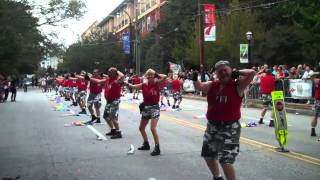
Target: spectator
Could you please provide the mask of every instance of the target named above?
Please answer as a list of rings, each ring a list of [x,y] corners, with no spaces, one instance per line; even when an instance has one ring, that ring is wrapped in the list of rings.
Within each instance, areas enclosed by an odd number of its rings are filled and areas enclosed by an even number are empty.
[[[305,71],[302,77],[302,79],[306,79],[310,78],[310,76],[313,72],[308,65],[307,67],[306,65],[305,70]]]

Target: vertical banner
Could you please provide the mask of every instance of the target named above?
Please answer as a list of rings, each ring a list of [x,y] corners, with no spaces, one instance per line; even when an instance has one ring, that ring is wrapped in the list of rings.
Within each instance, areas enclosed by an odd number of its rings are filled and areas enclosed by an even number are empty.
[[[248,48],[249,48],[248,44],[240,44],[240,63],[248,63]]]
[[[286,113],[284,99],[283,91],[273,91],[271,95],[272,95],[272,99],[273,109],[275,117],[275,130],[276,138],[278,141],[281,148],[284,148],[285,144],[286,145],[288,138],[288,127]]]
[[[130,34],[131,33],[127,32],[123,34],[123,48],[124,54],[130,54]]]
[[[216,41],[216,27],[215,10],[215,6],[212,4],[205,4],[204,7],[204,41]]]

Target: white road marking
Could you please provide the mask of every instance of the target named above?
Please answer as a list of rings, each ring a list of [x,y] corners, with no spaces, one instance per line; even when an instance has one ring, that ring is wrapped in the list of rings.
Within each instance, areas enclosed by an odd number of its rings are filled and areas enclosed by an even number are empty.
[[[107,140],[107,138],[97,130],[91,125],[86,125],[86,127],[92,131],[98,138],[98,140]]]

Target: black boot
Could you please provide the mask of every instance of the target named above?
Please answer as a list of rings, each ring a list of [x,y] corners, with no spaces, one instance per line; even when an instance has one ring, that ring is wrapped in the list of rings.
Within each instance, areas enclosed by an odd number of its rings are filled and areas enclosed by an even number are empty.
[[[160,149],[159,145],[156,144],[154,149],[152,153],[151,151],[151,154],[149,155],[154,156],[160,155]]]
[[[87,125],[91,125],[95,123],[97,119],[97,117],[95,115],[91,115],[91,120],[84,123]]]
[[[115,130],[117,129],[111,129],[110,132],[105,134],[107,136],[111,136],[115,135],[117,131]]]
[[[150,150],[150,146],[148,142],[149,141],[145,141],[142,146],[137,149],[140,150]]]
[[[223,180],[225,179],[221,176],[219,177],[213,177],[213,180]]]
[[[97,117],[95,122],[93,123],[101,123],[100,118],[101,117]]]
[[[274,127],[275,125],[274,124],[274,120],[270,120],[269,127]]]
[[[315,137],[316,135],[315,128],[311,128],[311,136]]]
[[[111,136],[111,139],[117,139],[122,138],[122,133],[120,132],[122,131],[116,130],[115,134]]]
[[[264,118],[260,118],[259,123],[260,124],[264,124],[263,119]]]
[[[174,104],[172,107],[172,109],[175,109],[176,108]]]
[[[171,106],[169,100],[167,101],[169,108]]]

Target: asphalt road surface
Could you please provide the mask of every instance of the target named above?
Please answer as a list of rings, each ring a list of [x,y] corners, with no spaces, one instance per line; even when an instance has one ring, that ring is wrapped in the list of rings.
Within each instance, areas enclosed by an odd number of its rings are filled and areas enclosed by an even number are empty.
[[[131,144],[136,148],[141,145],[142,139],[138,131],[138,127],[140,115],[138,111],[138,101],[132,101],[127,97],[123,97],[120,107],[119,119],[123,135],[123,139],[98,141],[92,130],[85,126],[67,126],[73,121],[88,121],[90,116],[69,116],[70,112],[53,111],[56,104],[52,101],[54,97],[52,93],[46,94],[37,89],[32,89],[26,93],[18,90],[17,102],[9,102],[0,104],[0,178],[20,176],[24,180],[66,179],[127,180],[211,180],[211,175],[200,155],[206,120],[203,116],[206,109],[206,102],[190,100],[184,100],[181,106],[182,111],[162,110],[158,128],[160,136],[162,155],[155,157],[151,157],[149,152],[141,152],[136,150],[132,156],[127,153]],[[289,124],[289,139],[287,147],[291,153],[277,153],[274,149],[277,145],[274,134],[274,129],[265,125],[249,128],[242,128],[241,151],[235,164],[238,179],[245,180],[276,180],[280,179],[287,180],[320,180],[320,146],[319,137],[310,138],[310,123],[311,117],[293,114],[288,114]],[[258,121],[260,110],[247,108],[242,110],[243,117],[242,122]],[[94,125],[95,130],[103,134],[110,130],[104,125]],[[150,144],[154,145],[151,133],[147,128]],[[75,111],[79,111],[78,107],[71,107]],[[320,129],[318,127],[316,132],[320,133]]]

